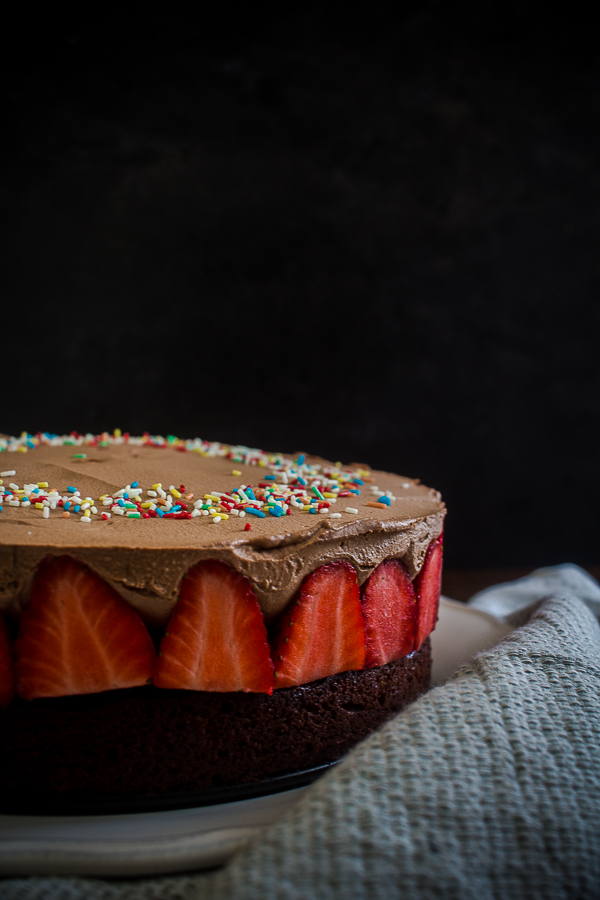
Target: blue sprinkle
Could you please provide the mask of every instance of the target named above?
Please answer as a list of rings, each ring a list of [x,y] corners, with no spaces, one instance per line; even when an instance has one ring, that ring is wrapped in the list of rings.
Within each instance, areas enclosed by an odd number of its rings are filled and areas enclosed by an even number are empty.
[[[357,496],[360,495],[360,490],[352,490],[351,488],[350,493],[357,495]]]
[[[363,480],[362,480],[358,478],[354,478],[353,481],[354,484],[358,485],[362,485],[364,484]]]
[[[74,512],[77,513],[80,511],[80,505],[75,505],[74,508]]]
[[[298,483],[304,486],[307,484],[306,480],[301,477],[298,477]]]
[[[75,493],[76,489],[72,486],[68,486],[70,487],[67,487],[67,490],[72,493]]]
[[[0,512],[4,511],[3,510],[3,506],[0,505]]]
[[[276,476],[274,475],[265,475],[264,478],[265,481],[276,481]]]
[[[263,518],[266,517],[264,512],[260,510],[256,509],[252,507],[246,507],[245,510],[247,514],[249,513],[256,516]]]
[[[119,499],[118,498],[117,503],[120,507],[125,508],[126,505],[124,501],[125,500]]]
[[[39,488],[36,487],[33,491],[33,493],[37,495],[38,493],[39,495]]]
[[[276,505],[269,505],[268,509],[271,514],[276,517],[279,517],[285,514],[283,509],[280,507]]]
[[[251,488],[247,487],[245,490],[246,495],[251,498],[251,499],[256,500],[256,498]]]
[[[384,495],[378,498],[378,502],[382,503],[390,507],[391,503],[391,502],[390,498]]]
[[[303,464],[305,460],[305,456],[302,454],[298,456],[297,463],[298,465],[302,465]]]
[[[316,514],[317,510],[315,509],[317,508],[311,507],[309,511],[311,515],[312,514]]]
[[[164,515],[163,511],[157,506],[155,511],[156,511],[159,517],[162,518]]]
[[[68,501],[64,503],[64,510],[68,510],[72,504]]]
[[[170,509],[170,512],[175,513],[179,512],[182,508],[181,505],[176,505]]]
[[[122,498],[125,500],[129,499],[129,495],[126,491],[124,494],[123,492]]]
[[[139,486],[139,482],[137,481],[135,481],[131,483],[131,487],[133,488],[137,488]]]
[[[33,441],[29,441],[29,439],[26,443],[28,448],[33,449],[35,448],[35,444]]]

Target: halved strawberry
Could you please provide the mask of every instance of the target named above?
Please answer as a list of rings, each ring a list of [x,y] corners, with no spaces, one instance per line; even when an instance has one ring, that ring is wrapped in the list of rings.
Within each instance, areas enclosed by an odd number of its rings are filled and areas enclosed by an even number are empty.
[[[12,651],[6,625],[3,616],[0,615],[0,709],[9,705],[13,698],[15,690],[15,681]]]
[[[307,577],[282,619],[274,642],[275,684],[277,688],[304,684],[339,672],[362,669],[365,661],[365,637],[359,590],[354,568],[347,561],[339,561],[321,567]]]
[[[161,643],[153,683],[160,688],[177,688],[218,692],[241,691],[271,694],[273,689],[273,670],[264,619],[250,581],[223,562],[216,560],[208,560],[198,564],[188,572],[181,585],[180,595]]]
[[[137,613],[98,575],[70,556],[44,559],[39,567],[33,583],[30,604],[22,616],[20,634],[15,643],[17,692],[26,699],[102,692],[106,690],[144,685],[151,679],[156,656],[150,635]]]
[[[417,597],[418,617],[415,644],[415,650],[419,649],[425,640],[434,629],[437,622],[441,589],[441,583],[443,556],[443,547],[441,537],[429,544],[423,565],[415,581],[415,585]]]
[[[375,667],[401,658],[412,652],[415,638],[417,605],[415,591],[405,566],[398,560],[386,560],[375,569],[363,587],[362,596],[362,606],[366,637],[366,652],[365,667]]]

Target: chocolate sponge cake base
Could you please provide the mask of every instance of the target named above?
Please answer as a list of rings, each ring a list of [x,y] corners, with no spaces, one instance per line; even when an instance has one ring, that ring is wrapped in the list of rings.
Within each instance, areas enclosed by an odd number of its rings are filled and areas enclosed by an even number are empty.
[[[54,797],[150,796],[258,781],[337,760],[350,748],[422,694],[429,687],[431,668],[429,639],[420,650],[402,659],[374,669],[344,672],[307,685],[277,690],[272,695],[245,693],[214,693],[159,689],[150,687],[112,691],[98,694],[26,701],[18,699],[0,715],[0,784],[3,797],[13,798]]]

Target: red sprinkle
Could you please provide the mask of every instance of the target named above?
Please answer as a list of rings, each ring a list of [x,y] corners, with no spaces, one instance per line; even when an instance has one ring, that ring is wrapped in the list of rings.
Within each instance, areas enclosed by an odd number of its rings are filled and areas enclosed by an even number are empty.
[[[182,483],[179,487],[179,491],[182,493],[185,493],[186,491],[186,489],[184,485]]]
[[[244,526],[244,531],[248,532],[251,528],[251,527],[250,523],[246,523]]]

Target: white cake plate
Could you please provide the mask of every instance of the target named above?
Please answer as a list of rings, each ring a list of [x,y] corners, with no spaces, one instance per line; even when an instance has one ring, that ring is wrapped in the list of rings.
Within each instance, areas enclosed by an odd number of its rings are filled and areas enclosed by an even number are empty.
[[[115,815],[71,816],[46,816],[0,815],[0,875],[57,875],[138,876],[200,869],[221,865],[266,826],[280,818],[308,789],[308,785],[264,796],[197,808]],[[442,597],[438,623],[432,636],[433,656],[433,685],[439,685],[477,653],[494,645],[512,629],[488,614]]]

